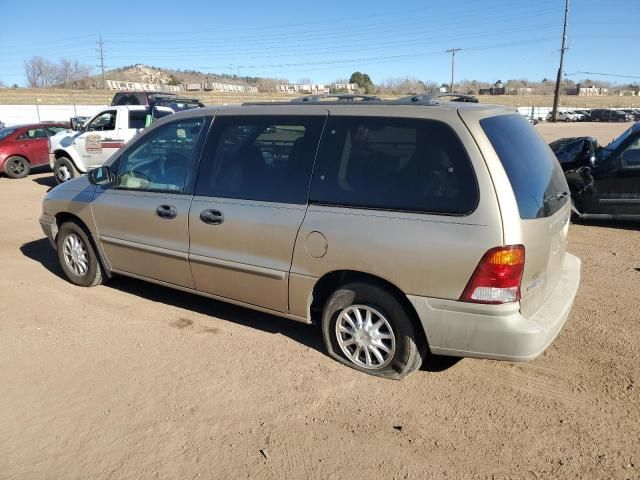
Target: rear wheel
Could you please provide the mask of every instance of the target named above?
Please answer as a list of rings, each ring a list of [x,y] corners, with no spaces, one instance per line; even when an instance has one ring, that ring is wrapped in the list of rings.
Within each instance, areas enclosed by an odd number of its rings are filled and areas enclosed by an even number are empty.
[[[55,160],[53,172],[57,184],[63,183],[76,177],[79,175],[78,171],[73,163],[69,158],[65,157],[60,157]]]
[[[4,166],[4,170],[7,176],[14,179],[23,178],[29,174],[30,170],[30,165],[26,158],[19,156],[13,156],[6,159]]]
[[[103,271],[92,243],[84,229],[74,222],[65,222],[60,228],[57,239],[57,252],[60,265],[69,281],[79,286],[90,287],[98,285],[103,282]]]
[[[366,283],[351,283],[340,288],[332,294],[325,305],[322,321],[324,343],[330,355],[335,359],[357,370],[377,376],[386,378],[401,379],[421,366],[422,360],[417,343],[417,337],[411,320],[404,307],[392,294],[380,287]]]

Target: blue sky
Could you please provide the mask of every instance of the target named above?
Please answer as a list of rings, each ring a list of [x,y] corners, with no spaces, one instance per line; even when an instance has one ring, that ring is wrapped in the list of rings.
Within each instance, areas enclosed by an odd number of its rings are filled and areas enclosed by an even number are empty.
[[[368,73],[376,83],[391,77],[411,76],[423,80],[447,82],[450,74],[450,55],[443,52],[452,47],[465,49],[456,56],[456,79],[501,80],[512,78],[556,78],[565,0],[496,0],[488,1],[464,0],[384,2],[284,2],[251,0],[219,2],[202,0],[174,1],[122,1],[69,3],[37,0],[26,3],[13,0],[0,0],[0,82],[24,85],[23,61],[36,54],[56,62],[63,56],[93,66],[97,64],[97,41],[101,33],[105,44],[105,62],[108,68],[140,63],[164,67],[282,78],[296,81],[305,78],[318,82],[330,82],[358,70]],[[582,71],[609,73],[639,77],[639,79],[591,76],[598,79],[628,83],[640,81],[640,72],[637,28],[640,23],[640,0],[572,0],[565,71],[569,74]],[[576,80],[588,76],[581,74],[568,77]]]

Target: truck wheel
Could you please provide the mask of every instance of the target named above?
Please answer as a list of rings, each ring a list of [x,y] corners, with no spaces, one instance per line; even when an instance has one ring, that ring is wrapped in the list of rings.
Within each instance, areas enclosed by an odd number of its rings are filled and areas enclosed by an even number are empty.
[[[30,165],[28,161],[24,157],[18,156],[13,156],[6,159],[4,166],[4,171],[8,177],[15,179],[22,178],[26,177],[30,171]]]
[[[70,180],[78,176],[79,175],[78,171],[75,166],[71,160],[65,157],[59,157],[55,162],[53,171],[56,183],[60,184]]]

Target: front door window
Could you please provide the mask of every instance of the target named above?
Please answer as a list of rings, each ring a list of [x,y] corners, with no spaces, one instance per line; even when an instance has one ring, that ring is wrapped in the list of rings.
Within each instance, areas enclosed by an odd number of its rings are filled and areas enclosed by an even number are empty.
[[[196,118],[169,123],[148,134],[121,159],[118,174],[116,180],[116,188],[123,189],[161,191],[166,191],[179,193],[185,191],[188,172],[195,159],[195,146],[204,125],[204,118]]]

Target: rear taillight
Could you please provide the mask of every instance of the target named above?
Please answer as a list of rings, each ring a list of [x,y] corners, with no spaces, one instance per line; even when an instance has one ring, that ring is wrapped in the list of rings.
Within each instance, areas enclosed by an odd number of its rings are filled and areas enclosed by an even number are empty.
[[[518,301],[520,297],[520,290],[525,261],[525,250],[523,245],[513,245],[491,249],[484,255],[476,268],[463,293],[460,300],[467,302],[490,304],[500,304]]]

